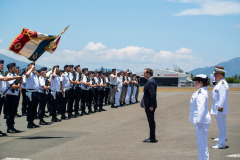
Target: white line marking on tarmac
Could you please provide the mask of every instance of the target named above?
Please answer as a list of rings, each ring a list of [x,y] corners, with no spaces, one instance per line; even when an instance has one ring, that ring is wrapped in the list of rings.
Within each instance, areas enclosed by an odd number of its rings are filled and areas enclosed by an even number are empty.
[[[0,160],[30,160],[32,159],[19,158],[10,158],[6,157],[6,158]]]
[[[231,155],[227,155],[226,157],[227,157],[240,158],[240,154],[235,154]]]

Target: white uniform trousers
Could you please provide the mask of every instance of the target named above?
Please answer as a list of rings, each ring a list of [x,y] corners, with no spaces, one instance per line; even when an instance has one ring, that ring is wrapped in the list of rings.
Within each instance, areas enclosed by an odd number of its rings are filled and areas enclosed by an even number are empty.
[[[118,92],[116,92],[115,97],[115,102],[116,106],[119,106],[120,104],[120,95],[121,97],[122,88],[117,88]]]
[[[222,114],[220,115],[215,115],[217,122],[217,123],[219,130],[219,134],[218,138],[219,138],[218,144],[223,145],[225,145],[226,135],[226,114]]]
[[[133,91],[131,99],[132,104],[133,102],[134,104],[136,100],[135,97],[137,89],[137,87],[135,86],[133,86]]]
[[[194,124],[195,126],[196,137],[196,141],[198,149],[198,160],[209,160],[208,142],[207,137],[208,133],[208,129],[210,124]]]
[[[128,86],[127,91],[126,100],[125,100],[127,105],[128,104],[129,104],[130,99],[131,97],[130,98],[131,92],[131,86]]]

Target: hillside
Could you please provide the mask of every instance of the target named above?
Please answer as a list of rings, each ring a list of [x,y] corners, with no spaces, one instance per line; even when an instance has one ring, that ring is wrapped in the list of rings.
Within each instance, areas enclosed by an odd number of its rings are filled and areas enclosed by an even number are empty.
[[[30,62],[28,63],[21,61],[20,61],[16,59],[11,58],[0,53],[0,59],[3,60],[4,60],[4,71],[7,71],[7,64],[14,62],[17,63],[15,64],[21,68],[19,69],[26,68],[28,64],[32,62],[28,61]],[[36,68],[39,69],[43,67],[44,66],[36,65]]]
[[[191,71],[188,73],[192,73],[193,75],[202,74],[206,74],[208,76],[213,73],[213,70],[215,66],[220,66],[224,67],[224,68],[226,71],[226,77],[231,77],[237,74],[240,74],[240,57],[236,57],[236,58],[230,60],[226,62],[222,62],[213,66],[202,68],[198,68]]]

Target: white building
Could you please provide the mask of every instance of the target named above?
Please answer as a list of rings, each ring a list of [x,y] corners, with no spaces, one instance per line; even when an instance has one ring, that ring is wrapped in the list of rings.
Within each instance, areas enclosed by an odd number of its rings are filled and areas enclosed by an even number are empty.
[[[192,83],[190,75],[183,73],[173,71],[169,70],[160,69],[156,69],[154,70],[153,71],[153,76],[156,81],[157,81],[159,87],[160,86],[179,86],[177,87],[186,86],[192,86]],[[139,75],[141,79],[140,81],[142,86],[143,85],[146,83],[146,79],[144,79],[144,72],[141,72],[136,74]]]

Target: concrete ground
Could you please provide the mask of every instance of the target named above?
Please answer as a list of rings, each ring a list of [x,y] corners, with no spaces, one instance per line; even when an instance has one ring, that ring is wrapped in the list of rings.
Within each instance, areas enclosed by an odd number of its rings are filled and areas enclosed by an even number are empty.
[[[75,159],[87,160],[174,160],[178,159],[189,160],[197,159],[197,150],[194,126],[188,121],[189,113],[189,104],[192,92],[162,92],[158,93],[158,107],[155,114],[156,126],[156,135],[159,142],[154,144],[144,143],[141,141],[149,137],[149,129],[144,109],[141,108],[139,103],[111,110],[110,106],[105,106],[106,112],[97,113],[60,122],[34,129],[27,129],[26,117],[16,118],[16,123],[15,128],[25,131],[18,134],[10,134],[6,137],[0,137],[0,159],[10,159],[15,158],[37,160],[77,160]],[[217,137],[218,130],[215,118],[212,115],[212,121],[209,128],[208,141],[209,147],[210,159],[219,160],[237,159],[227,156],[231,155],[240,156],[234,154],[240,154],[240,123],[239,118],[240,112],[239,103],[240,91],[233,91],[229,93],[229,113],[227,116],[227,149],[213,150],[211,146],[217,144],[211,138]],[[1,115],[0,119],[1,125],[0,130],[6,132],[5,121]],[[213,100],[210,98],[209,106]],[[45,118],[48,122],[51,118]],[[140,99],[143,93],[140,93]],[[38,123],[39,119],[34,121]]]

